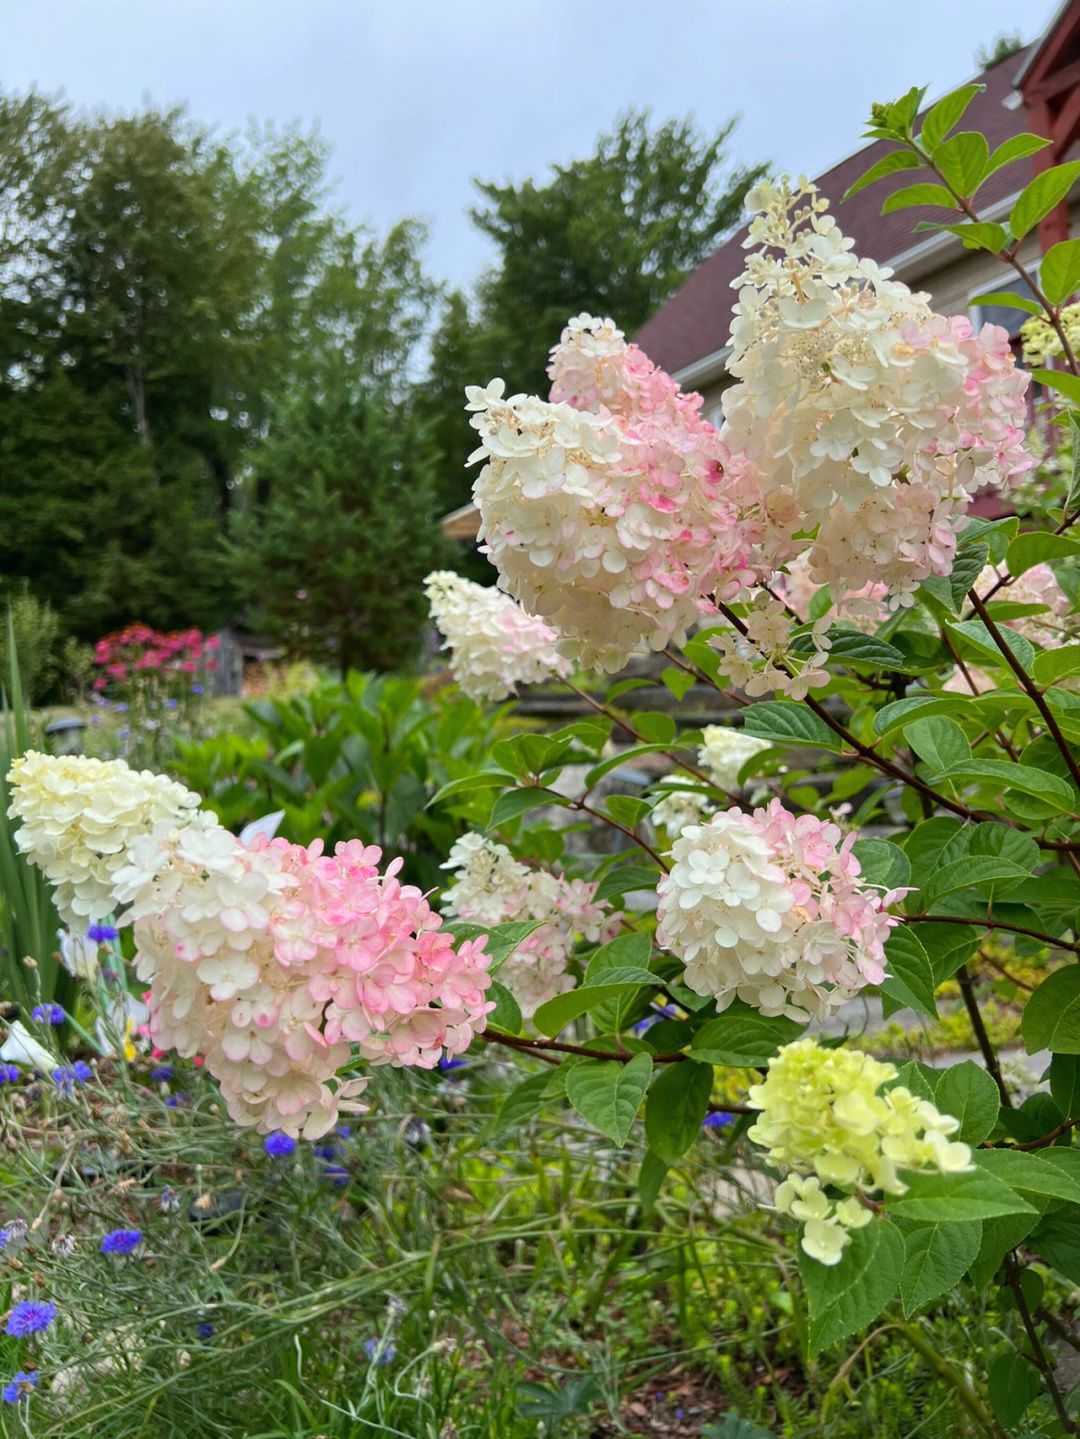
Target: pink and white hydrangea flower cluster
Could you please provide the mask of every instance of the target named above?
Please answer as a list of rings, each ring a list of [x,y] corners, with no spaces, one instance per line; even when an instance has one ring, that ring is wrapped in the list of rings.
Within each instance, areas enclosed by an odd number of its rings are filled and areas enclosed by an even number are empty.
[[[768,1015],[785,1015],[800,1021],[824,1016],[869,984],[880,984],[885,977],[884,941],[898,920],[885,911],[907,891],[895,890],[884,893],[860,883],[861,868],[852,850],[856,835],[843,838],[839,826],[810,815],[794,816],[777,799],[749,815],[735,808],[714,815],[708,823],[686,827],[672,848],[672,866],[659,884],[657,941],[685,962],[685,984],[697,994],[714,996],[721,1011],[737,997]]]
[[[606,903],[595,901],[596,884],[533,868],[516,859],[505,845],[474,832],[457,839],[443,868],[454,872],[454,883],[441,894],[443,912],[487,927],[510,921],[540,921],[540,927],[532,932],[503,963],[498,972],[499,981],[511,991],[527,1019],[542,1003],[574,987],[574,980],[566,968],[576,942],[605,943],[616,935],[622,922]]]
[[[747,539],[724,492],[725,449],[716,430],[700,417],[701,397],[685,395],[608,321],[581,315],[570,322],[552,356],[550,402],[521,394],[506,398],[502,380],[466,391],[482,445],[472,458],[485,461],[473,492],[482,519],[479,534],[499,572],[500,582],[528,611],[548,619],[562,635],[561,651],[587,666],[611,672],[621,668],[635,650],[681,644],[715,594],[734,597],[754,578],[748,566]]]
[[[1005,329],[987,324],[977,335],[966,317],[945,318],[874,262],[858,259],[812,184],[759,183],[747,199],[753,215],[744,245],[752,252],[738,281],[728,369],[738,382],[723,393],[723,439],[753,468],[771,507],[788,509],[798,529],[815,534],[809,547],[810,579],[840,597],[878,583],[887,586],[892,606],[907,604],[915,587],[928,576],[949,574],[970,498],[981,486],[1011,483],[1034,464],[1023,445],[1025,373],[1016,366]]]
[[[363,1089],[365,1079],[333,1080],[355,1049],[370,1063],[432,1068],[443,1054],[462,1053],[485,1024],[488,956],[482,938],[456,946],[420,891],[397,880],[400,858],[379,873],[380,850],[355,841],[339,844],[333,856],[323,854],[320,840],[307,848],[258,835],[247,847],[224,829],[179,829],[137,841],[116,880],[116,893],[134,927],[137,974],[149,984],[150,1028],[155,1044],[187,1056],[201,1054],[236,1123],[315,1138],[334,1126],[339,1109]]]
[[[496,588],[482,586],[450,571],[435,571],[425,581],[432,620],[444,638],[444,649],[449,649],[452,672],[463,693],[476,701],[498,701],[515,692],[518,684],[536,684],[554,677],[567,677],[573,666],[557,649],[558,634],[544,622],[527,614],[514,600]]]
[[[148,984],[149,1031],[156,1046],[201,1058],[220,1085],[230,1116],[237,1124],[312,1138],[327,1132],[364,1087],[365,1078],[335,1078],[356,1052],[369,1063],[432,1068],[442,1056],[464,1052],[486,1025],[489,958],[483,937],[456,944],[419,889],[399,882],[400,858],[379,872],[380,851],[354,840],[338,845],[333,856],[255,832],[247,843],[217,825],[212,815],[192,810],[198,797],[157,777],[136,775],[120,761],[103,770],[98,761],[29,755],[12,767],[13,817],[23,819],[24,851],[53,878],[59,854],[75,855],[57,879],[96,914],[122,912],[118,923],[134,927],[136,974]]]

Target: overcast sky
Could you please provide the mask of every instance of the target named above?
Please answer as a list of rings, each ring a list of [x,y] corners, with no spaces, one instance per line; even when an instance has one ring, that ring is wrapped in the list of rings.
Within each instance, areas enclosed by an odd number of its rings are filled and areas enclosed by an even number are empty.
[[[317,124],[332,147],[340,195],[352,217],[383,229],[405,214],[423,215],[433,226],[427,262],[433,274],[467,285],[490,258],[487,243],[468,222],[472,176],[500,180],[542,175],[549,163],[589,154],[596,136],[628,107],[649,107],[657,120],[690,115],[707,131],[740,113],[731,158],[773,161],[780,170],[816,175],[856,148],[871,101],[892,99],[914,84],[927,84],[932,99],[972,76],[975,50],[1005,31],[1036,39],[1056,7],[1054,0],[858,0],[686,0],[289,0],[0,0],[0,87],[63,92],[79,106],[132,110],[147,98],[160,105],[185,100],[198,120],[241,129],[249,117]]]

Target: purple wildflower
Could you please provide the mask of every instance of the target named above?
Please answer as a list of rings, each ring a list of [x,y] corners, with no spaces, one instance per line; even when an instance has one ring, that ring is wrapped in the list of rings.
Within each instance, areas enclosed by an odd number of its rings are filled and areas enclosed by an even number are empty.
[[[189,687],[192,694],[200,695],[204,693],[204,686],[194,684]]]
[[[20,1398],[31,1393],[39,1382],[39,1376],[33,1372],[18,1371],[13,1378],[0,1392],[0,1396],[6,1404],[17,1404]]]
[[[708,1114],[702,1122],[702,1128],[713,1129],[720,1129],[725,1127],[732,1122],[733,1116],[726,1112],[719,1111]]]
[[[173,1078],[175,1071],[172,1066],[160,1066],[153,1069],[150,1076],[153,1081],[158,1082],[167,1082]]]
[[[24,1301],[15,1305],[9,1313],[5,1327],[7,1334],[16,1337],[24,1337],[48,1329],[55,1319],[57,1314],[56,1306],[47,1301]]]
[[[87,937],[89,941],[97,943],[110,942],[117,938],[117,929],[111,925],[101,924],[93,924],[88,927]]]
[[[264,1142],[264,1149],[267,1154],[273,1157],[284,1157],[294,1152],[296,1148],[296,1139],[284,1133],[276,1132],[267,1136]]]
[[[214,1332],[214,1325],[208,1322],[202,1322],[197,1325],[197,1334],[200,1339],[207,1340],[213,1336]]]
[[[100,1252],[104,1254],[131,1254],[142,1241],[142,1231],[136,1230],[117,1229],[106,1234],[100,1245]]]
[[[390,1340],[385,1338],[381,1339],[370,1338],[364,1341],[363,1347],[365,1354],[370,1362],[385,1365],[390,1364],[396,1356],[396,1348]]]
[[[338,1165],[324,1165],[321,1171],[320,1178],[325,1182],[331,1183],[337,1187],[343,1186],[349,1182],[350,1176],[348,1170]]]
[[[17,1065],[0,1063],[0,1083],[8,1082],[13,1083],[17,1082],[21,1077],[21,1073]]]

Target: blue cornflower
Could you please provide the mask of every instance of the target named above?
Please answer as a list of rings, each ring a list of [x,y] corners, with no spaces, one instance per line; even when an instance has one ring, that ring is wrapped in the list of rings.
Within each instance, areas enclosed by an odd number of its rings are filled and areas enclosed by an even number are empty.
[[[31,1012],[33,1020],[49,1023],[53,1025],[62,1025],[66,1020],[67,1016],[62,1006],[55,1004],[50,1005],[39,1005],[34,1007]]]
[[[332,1161],[345,1153],[340,1146],[332,1144],[317,1144],[313,1146],[314,1155],[323,1160]]]
[[[350,1138],[352,1132],[350,1127],[344,1124],[338,1124],[332,1132],[339,1138],[346,1139]]]
[[[103,924],[91,924],[87,932],[87,939],[96,943],[111,942],[117,938],[117,929],[111,925]]]
[[[390,1340],[370,1338],[364,1341],[363,1347],[365,1354],[370,1362],[386,1365],[392,1362],[396,1355],[396,1348]]]
[[[320,1178],[337,1186],[342,1186],[348,1183],[350,1178],[348,1170],[338,1165],[324,1165],[321,1171]]]
[[[169,1066],[161,1066],[154,1068],[151,1072],[151,1079],[156,1082],[166,1082],[173,1078],[175,1071],[173,1067]]]
[[[32,1372],[18,1371],[10,1382],[0,1391],[0,1395],[5,1403],[16,1404],[23,1395],[29,1395],[39,1382],[39,1376]]]
[[[0,1063],[0,1083],[9,1082],[13,1083],[19,1080],[21,1076],[18,1066],[11,1064],[6,1064]]]
[[[204,693],[204,686],[194,684],[189,687],[192,694],[200,695]]]
[[[173,698],[166,698],[165,703],[166,707],[170,709],[174,709],[178,707],[178,701]]]
[[[89,1072],[84,1076],[79,1074],[74,1065],[67,1067],[59,1067],[53,1070],[51,1077],[62,1094],[73,1094],[77,1082],[84,1082],[89,1076]],[[84,1070],[88,1067],[83,1065]]]
[[[284,1133],[276,1132],[267,1136],[264,1142],[264,1149],[267,1154],[273,1157],[283,1157],[292,1153],[296,1148],[296,1139]]]
[[[207,1340],[213,1336],[214,1332],[214,1325],[208,1322],[202,1322],[197,1325],[197,1334],[200,1339]]]
[[[126,713],[128,709],[128,705],[125,703],[117,703],[115,707],[119,713]]]
[[[631,1033],[635,1035],[641,1035],[645,1033],[656,1024],[660,1022],[661,1015],[657,1014],[652,1014],[645,1017],[631,1027]]]
[[[136,1229],[132,1230],[118,1229],[106,1234],[100,1245],[100,1252],[104,1254],[131,1254],[142,1241],[142,1232]]]
[[[732,1122],[733,1117],[730,1113],[719,1111],[708,1114],[702,1122],[702,1128],[717,1129],[723,1128]]]
[[[57,1309],[52,1303],[44,1301],[24,1301],[15,1305],[9,1313],[5,1327],[7,1335],[23,1337],[48,1329],[57,1316]]]
[[[181,1095],[170,1095],[165,1100],[165,1105],[170,1108],[187,1107],[188,1102],[185,1096]]]
[[[442,1071],[452,1071],[463,1067],[467,1067],[467,1061],[462,1059],[448,1057],[444,1055],[438,1060],[438,1068]]]

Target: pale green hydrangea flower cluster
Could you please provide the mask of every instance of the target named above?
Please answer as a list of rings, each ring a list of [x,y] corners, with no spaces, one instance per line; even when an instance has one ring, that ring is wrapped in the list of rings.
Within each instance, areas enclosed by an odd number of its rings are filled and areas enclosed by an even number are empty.
[[[901,1194],[907,1190],[899,1171],[956,1173],[972,1168],[971,1148],[950,1138],[959,1128],[959,1122],[899,1084],[883,1091],[882,1087],[897,1078],[896,1067],[848,1047],[825,1049],[814,1038],[803,1038],[784,1046],[770,1063],[765,1080],[749,1089],[749,1104],[762,1112],[748,1132],[750,1139],[767,1150],[770,1161],[790,1166],[796,1172],[779,1184],[774,1207],[804,1222],[802,1249],[826,1266],[838,1263],[853,1231],[870,1222],[873,1212],[854,1195]],[[832,1198],[822,1185],[849,1191],[844,1197]]]

